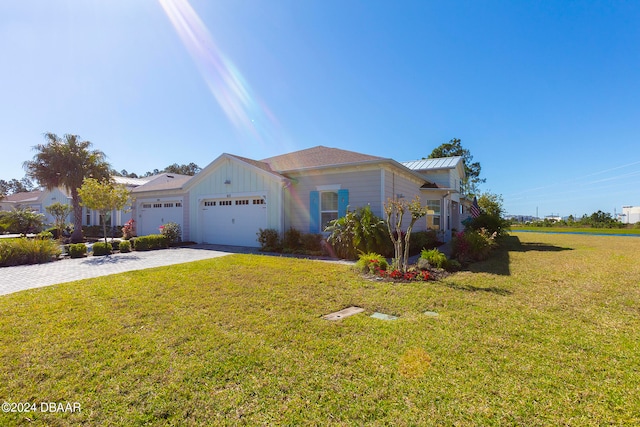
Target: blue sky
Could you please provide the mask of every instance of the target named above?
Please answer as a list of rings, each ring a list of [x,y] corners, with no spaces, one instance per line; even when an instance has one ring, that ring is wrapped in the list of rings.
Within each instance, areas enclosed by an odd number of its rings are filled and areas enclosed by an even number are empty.
[[[640,2],[411,1],[299,0],[190,0],[92,0],[26,0],[0,4],[0,145],[0,179],[22,178],[22,163],[34,156],[33,146],[43,142],[43,132],[78,134],[106,153],[114,169],[142,173],[174,163],[195,163],[204,167],[223,152],[259,159],[321,144],[404,161],[425,157],[438,145],[458,137],[482,166],[483,190],[503,195],[506,212],[525,215],[580,215],[598,210],[620,212],[623,205],[640,205]]]

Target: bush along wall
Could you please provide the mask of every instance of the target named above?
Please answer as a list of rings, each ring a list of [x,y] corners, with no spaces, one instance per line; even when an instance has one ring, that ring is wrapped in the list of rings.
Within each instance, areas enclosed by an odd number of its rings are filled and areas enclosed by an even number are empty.
[[[142,236],[131,239],[131,243],[132,241],[134,250],[139,251],[144,251],[151,250],[168,248],[169,246],[167,237],[161,234],[150,235]]]

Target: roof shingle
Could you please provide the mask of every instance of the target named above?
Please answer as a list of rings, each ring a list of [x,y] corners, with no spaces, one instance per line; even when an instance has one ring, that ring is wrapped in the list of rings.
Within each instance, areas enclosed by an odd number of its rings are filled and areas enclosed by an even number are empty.
[[[350,151],[322,146],[318,146],[286,154],[263,159],[262,162],[269,165],[271,169],[280,172],[339,165],[387,160],[384,158]]]

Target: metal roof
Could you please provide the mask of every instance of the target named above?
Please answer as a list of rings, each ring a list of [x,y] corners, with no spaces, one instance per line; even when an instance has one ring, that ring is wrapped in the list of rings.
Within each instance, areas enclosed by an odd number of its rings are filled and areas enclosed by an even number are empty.
[[[437,158],[429,159],[425,159],[403,162],[400,163],[409,169],[414,170],[422,170],[445,169],[452,169],[457,167],[458,163],[462,160],[462,156],[456,156],[454,157]]]

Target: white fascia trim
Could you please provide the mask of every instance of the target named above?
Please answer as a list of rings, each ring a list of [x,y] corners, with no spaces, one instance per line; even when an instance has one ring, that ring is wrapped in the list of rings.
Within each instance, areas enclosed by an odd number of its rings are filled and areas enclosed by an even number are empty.
[[[333,184],[331,185],[322,185],[316,186],[316,190],[319,191],[336,191],[341,189],[341,185],[339,184]]]

